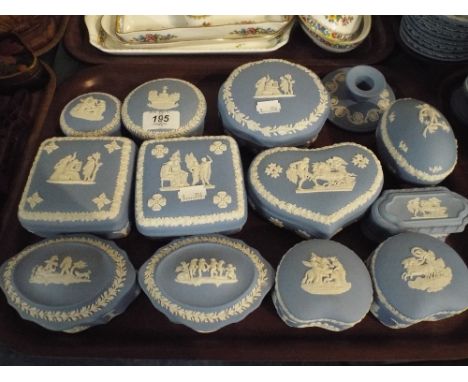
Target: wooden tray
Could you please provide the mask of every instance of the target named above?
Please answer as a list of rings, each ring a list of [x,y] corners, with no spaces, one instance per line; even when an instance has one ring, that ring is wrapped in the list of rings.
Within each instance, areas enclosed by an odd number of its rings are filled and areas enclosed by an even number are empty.
[[[260,307],[243,321],[211,334],[198,334],[181,325],[172,324],[167,318],[154,309],[146,296],[142,294],[124,313],[106,325],[73,335],[49,332],[30,322],[22,320],[0,295],[0,340],[13,349],[42,356],[175,359],[239,361],[289,361],[293,362],[348,361],[359,362],[388,361],[447,360],[468,358],[468,313],[439,322],[422,323],[406,329],[396,330],[386,328],[370,314],[357,326],[344,332],[336,333],[316,328],[294,329],[286,326],[276,313],[270,297],[266,298]],[[147,80],[167,76],[182,78],[193,82],[204,92],[208,105],[205,135],[222,134],[222,129],[217,114],[216,103],[218,89],[230,72],[222,65],[202,69],[198,60],[192,59],[189,65],[175,67],[144,64],[134,66],[123,64],[95,66],[83,70],[67,81],[58,89],[43,129],[36,132],[22,159],[18,161],[18,180],[9,200],[11,208],[5,216],[0,238],[2,245],[1,262],[40,239],[25,231],[18,223],[15,209],[32,160],[37,147],[44,138],[60,134],[58,121],[61,110],[68,101],[79,94],[90,91],[109,92],[122,99],[136,86]],[[277,228],[249,210],[248,222],[242,232],[234,236],[255,247],[275,268],[284,253],[301,239],[291,232]],[[398,97],[416,97],[436,105],[435,85],[430,71],[422,71],[403,55],[393,61],[392,67],[380,67]],[[129,238],[118,240],[117,244],[127,251],[134,266],[138,267],[167,241],[151,241],[133,230]],[[468,155],[467,134],[459,137],[459,163],[454,172],[443,184],[453,190],[468,196]],[[375,150],[375,139],[373,134],[358,135],[338,129],[327,122],[314,146],[318,147],[344,141],[355,141]],[[345,229],[333,238],[348,246],[365,259],[377,245],[362,237],[358,222]],[[468,261],[468,242],[466,233],[450,235],[449,243]],[[385,176],[385,188],[406,187],[386,171]],[[243,165],[247,168],[253,155],[242,150]],[[330,70],[320,66],[313,68],[321,77]]]
[[[17,161],[23,162],[31,159],[29,156],[35,153],[30,151],[35,149],[30,145],[36,145],[38,138],[37,134],[40,133],[56,88],[56,78],[54,73],[48,65],[41,61],[41,64],[44,68],[48,77],[48,81],[46,85],[34,91],[30,91],[23,89],[17,90],[11,95],[0,95],[4,100],[15,97],[18,101],[18,110],[14,110],[13,114],[16,121],[14,128],[20,128],[20,130],[1,132],[6,135],[1,138],[6,140],[2,143],[2,147],[6,150],[0,154],[1,166],[0,165],[1,191],[0,197],[3,199],[4,190],[10,190],[10,196],[22,191],[13,187],[22,187],[22,184],[18,185],[18,181],[24,174],[19,170],[15,164],[15,160],[9,156],[14,156]],[[16,208],[9,200],[0,200],[0,211],[2,212],[3,208],[11,210]],[[6,222],[3,218],[0,223],[0,228]],[[5,123],[8,124],[6,118],[11,118],[12,114],[5,118]]]
[[[289,42],[285,46],[274,52],[254,55],[257,59],[266,58],[280,58],[289,59],[300,64],[329,67],[349,66],[361,63],[374,64],[382,61],[390,54],[394,46],[394,39],[390,16],[374,16],[370,35],[359,47],[350,52],[342,54],[334,54],[321,49],[312,42],[297,24],[291,34]],[[105,53],[90,45],[88,33],[82,16],[73,16],[70,20],[64,39],[64,44],[69,53],[79,60],[93,64],[116,63],[154,63],[182,61],[188,62],[190,56],[182,55],[164,56],[118,56]],[[205,55],[195,55],[201,64],[210,65],[213,60],[217,61],[222,55],[224,64],[234,67],[252,59],[252,55],[241,54]]]
[[[30,25],[29,29],[18,33],[22,39],[30,48],[36,56],[40,56],[48,52],[57,45],[59,41],[63,38],[70,16],[63,16],[56,15],[52,16],[36,16],[42,20],[48,21],[53,24],[44,25],[42,24]],[[54,27],[53,31],[48,30],[50,26]],[[8,18],[11,16],[2,16]],[[28,16],[19,16],[22,17],[30,17]],[[48,35],[48,39],[44,37]]]

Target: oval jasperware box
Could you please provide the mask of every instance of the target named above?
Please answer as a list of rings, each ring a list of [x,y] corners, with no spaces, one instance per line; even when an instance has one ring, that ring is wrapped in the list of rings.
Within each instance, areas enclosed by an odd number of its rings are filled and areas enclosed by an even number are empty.
[[[218,109],[225,130],[236,137],[255,148],[262,147],[289,146],[303,146],[315,140],[328,116],[330,106],[328,93],[317,75],[305,67],[284,60],[272,59],[246,63],[234,70],[220,89],[218,97]]]
[[[128,131],[135,137],[142,140],[151,139],[170,138],[186,136],[202,135],[207,108],[205,97],[197,87],[183,79],[165,78],[150,81],[142,84],[130,92],[125,99],[122,106],[122,121]]]
[[[424,233],[443,240],[451,233],[463,232],[468,221],[468,200],[462,196],[443,187],[420,188],[395,190],[385,190],[372,206],[369,214],[362,224],[363,231],[370,240],[382,241],[388,237],[405,231]]]
[[[376,133],[377,145],[382,162],[393,172],[404,181],[420,185],[434,185],[439,183],[447,177],[453,170],[457,161],[457,142],[449,123],[441,113],[433,107],[424,102],[408,98],[396,100],[384,114],[381,119]]]
[[[365,147],[354,143],[342,143],[316,149],[276,148],[263,151],[253,160],[249,169],[248,179],[249,201],[262,215],[274,224],[293,230],[303,237],[329,238],[344,227],[360,218],[379,195],[383,184],[383,174],[380,163],[374,153]]]
[[[0,285],[10,305],[15,308],[22,318],[36,323],[49,330],[75,333],[96,325],[105,324],[114,317],[124,312],[128,306],[138,295],[140,291],[136,277],[136,273],[125,252],[111,242],[89,235],[79,236],[71,235],[45,240],[27,247],[2,265],[0,269]]]
[[[422,321],[436,321],[461,313],[468,308],[468,269],[462,258],[449,246],[443,242],[428,235],[417,233],[401,233],[388,239],[378,247],[367,261],[373,282],[375,293],[371,311],[378,320],[388,327],[396,329],[407,327]]]
[[[226,136],[198,137],[145,141],[140,148],[137,167],[135,205],[136,225],[141,234],[151,237],[169,237],[220,232],[231,233],[239,231],[247,220],[247,208],[241,161],[238,147],[234,139]]]
[[[370,276],[362,260],[350,249],[335,241],[315,239],[299,243],[289,250],[283,257],[277,269],[273,300],[278,313],[287,325],[298,328],[317,327],[333,331],[340,331],[351,328],[363,319],[370,309],[373,294]]]
[[[64,134],[68,136],[119,136],[121,125],[121,104],[120,100],[110,94],[98,92],[93,92],[80,95],[69,102],[62,111],[60,118],[60,126]]]
[[[334,71],[326,75],[323,79],[324,84],[330,94],[331,100],[331,111],[329,116],[329,120],[340,128],[354,132],[370,132],[376,129],[378,122],[382,115],[390,106],[395,99],[394,93],[390,87],[386,82],[385,78],[381,72],[370,66],[360,65],[350,68],[342,68]]]
[[[159,249],[139,270],[139,282],[143,290],[147,294],[155,308],[168,317],[172,322],[185,325],[198,332],[206,333],[215,331],[227,325],[239,322],[256,309],[273,285],[274,271],[270,264],[254,249],[243,242],[220,235],[205,235],[178,239]]]
[[[44,141],[39,148],[28,177],[18,209],[18,218],[23,227],[31,232],[44,237],[65,233],[94,233],[113,238],[126,236],[130,230],[129,211],[129,202],[132,182],[135,152],[135,144],[129,139],[121,137],[90,137],[86,138],[70,137],[54,137]]]

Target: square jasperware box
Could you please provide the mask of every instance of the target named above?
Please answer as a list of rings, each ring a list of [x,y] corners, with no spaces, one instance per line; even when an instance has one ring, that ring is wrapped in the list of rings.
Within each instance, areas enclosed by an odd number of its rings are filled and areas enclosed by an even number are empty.
[[[33,163],[18,209],[18,218],[23,227],[34,234],[45,237],[66,233],[96,233],[110,238],[125,237],[130,230],[129,213],[129,202],[134,165],[135,145],[130,139],[119,137],[94,137],[90,138],[54,137],[44,141],[39,148]]]
[[[212,233],[231,233],[239,231],[247,220],[247,211],[245,191],[241,161],[237,144],[232,138],[224,136],[180,138],[147,141],[142,144],[139,153],[137,167],[135,203],[136,226],[141,234],[151,237],[168,237]]]

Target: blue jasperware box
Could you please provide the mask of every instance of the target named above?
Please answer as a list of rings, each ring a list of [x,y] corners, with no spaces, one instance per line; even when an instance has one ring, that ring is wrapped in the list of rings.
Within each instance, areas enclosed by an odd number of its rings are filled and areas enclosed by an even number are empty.
[[[451,127],[446,118],[433,106],[418,100],[407,98],[395,101],[385,112],[381,118],[376,133],[377,146],[382,163],[391,171],[403,180],[407,182],[419,185],[435,185],[444,180],[453,170],[457,162],[457,142]]]
[[[235,69],[219,90],[218,99],[218,109],[223,125],[227,132],[252,147],[303,146],[308,144],[316,139],[328,116],[330,108],[329,95],[319,77],[312,71],[300,65],[283,60],[275,59],[268,59],[245,64]]]
[[[184,80],[171,78],[163,78],[146,82],[137,87],[128,94],[122,105],[122,121],[127,130],[135,137],[142,140],[153,139],[172,138],[186,136],[195,136],[203,134],[205,116],[207,111],[207,106],[205,98],[201,91],[194,85]]]
[[[313,149],[303,149],[284,147],[265,150],[255,157],[250,166],[248,176],[249,201],[257,211],[274,224],[294,231],[302,237],[330,238],[345,226],[359,219],[378,196],[383,186],[383,172],[379,161],[373,152],[366,147],[350,142],[345,142],[329,146]]]
[[[382,323],[390,328],[397,329],[405,328],[423,321],[436,321],[463,313],[468,307],[468,269],[461,256],[445,243],[428,235],[413,232],[399,234],[391,237],[382,243],[372,254],[367,261],[374,287],[374,300],[371,309],[372,314]]]
[[[169,237],[222,232],[227,233],[239,231],[247,220],[247,208],[241,160],[237,144],[232,138],[225,136],[205,136],[203,137],[179,138],[147,141],[142,144],[139,153],[137,167],[135,205],[136,226],[140,233],[150,237]]]
[[[9,303],[23,319],[31,321],[49,330],[76,333],[84,330],[92,326],[104,324],[116,316],[124,312],[128,306],[138,295],[140,291],[136,278],[136,273],[125,252],[112,242],[89,235],[67,235],[44,240],[29,246],[2,264],[0,268],[0,285]]]
[[[120,100],[110,94],[99,92],[93,92],[80,95],[69,102],[64,108],[60,117],[60,126],[64,134],[68,136],[119,136],[121,124],[121,104]]]
[[[136,147],[130,139],[121,137],[91,137],[87,138],[67,137],[54,137],[44,141],[39,148],[28,177],[18,209],[18,218],[23,227],[29,231],[43,237],[66,233],[94,233],[113,238],[126,236],[130,230],[129,213],[129,205]]]

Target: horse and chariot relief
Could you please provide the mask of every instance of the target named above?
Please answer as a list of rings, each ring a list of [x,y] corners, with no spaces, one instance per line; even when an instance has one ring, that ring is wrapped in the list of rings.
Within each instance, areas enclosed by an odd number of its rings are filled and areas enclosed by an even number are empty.
[[[322,162],[315,162],[310,165],[310,159],[306,157],[299,161],[294,162],[290,164],[286,172],[288,180],[296,185],[296,193],[340,192],[353,191],[356,181],[356,175],[347,171],[346,167],[348,163],[339,156],[334,156]],[[312,185],[307,187],[307,184]]]

